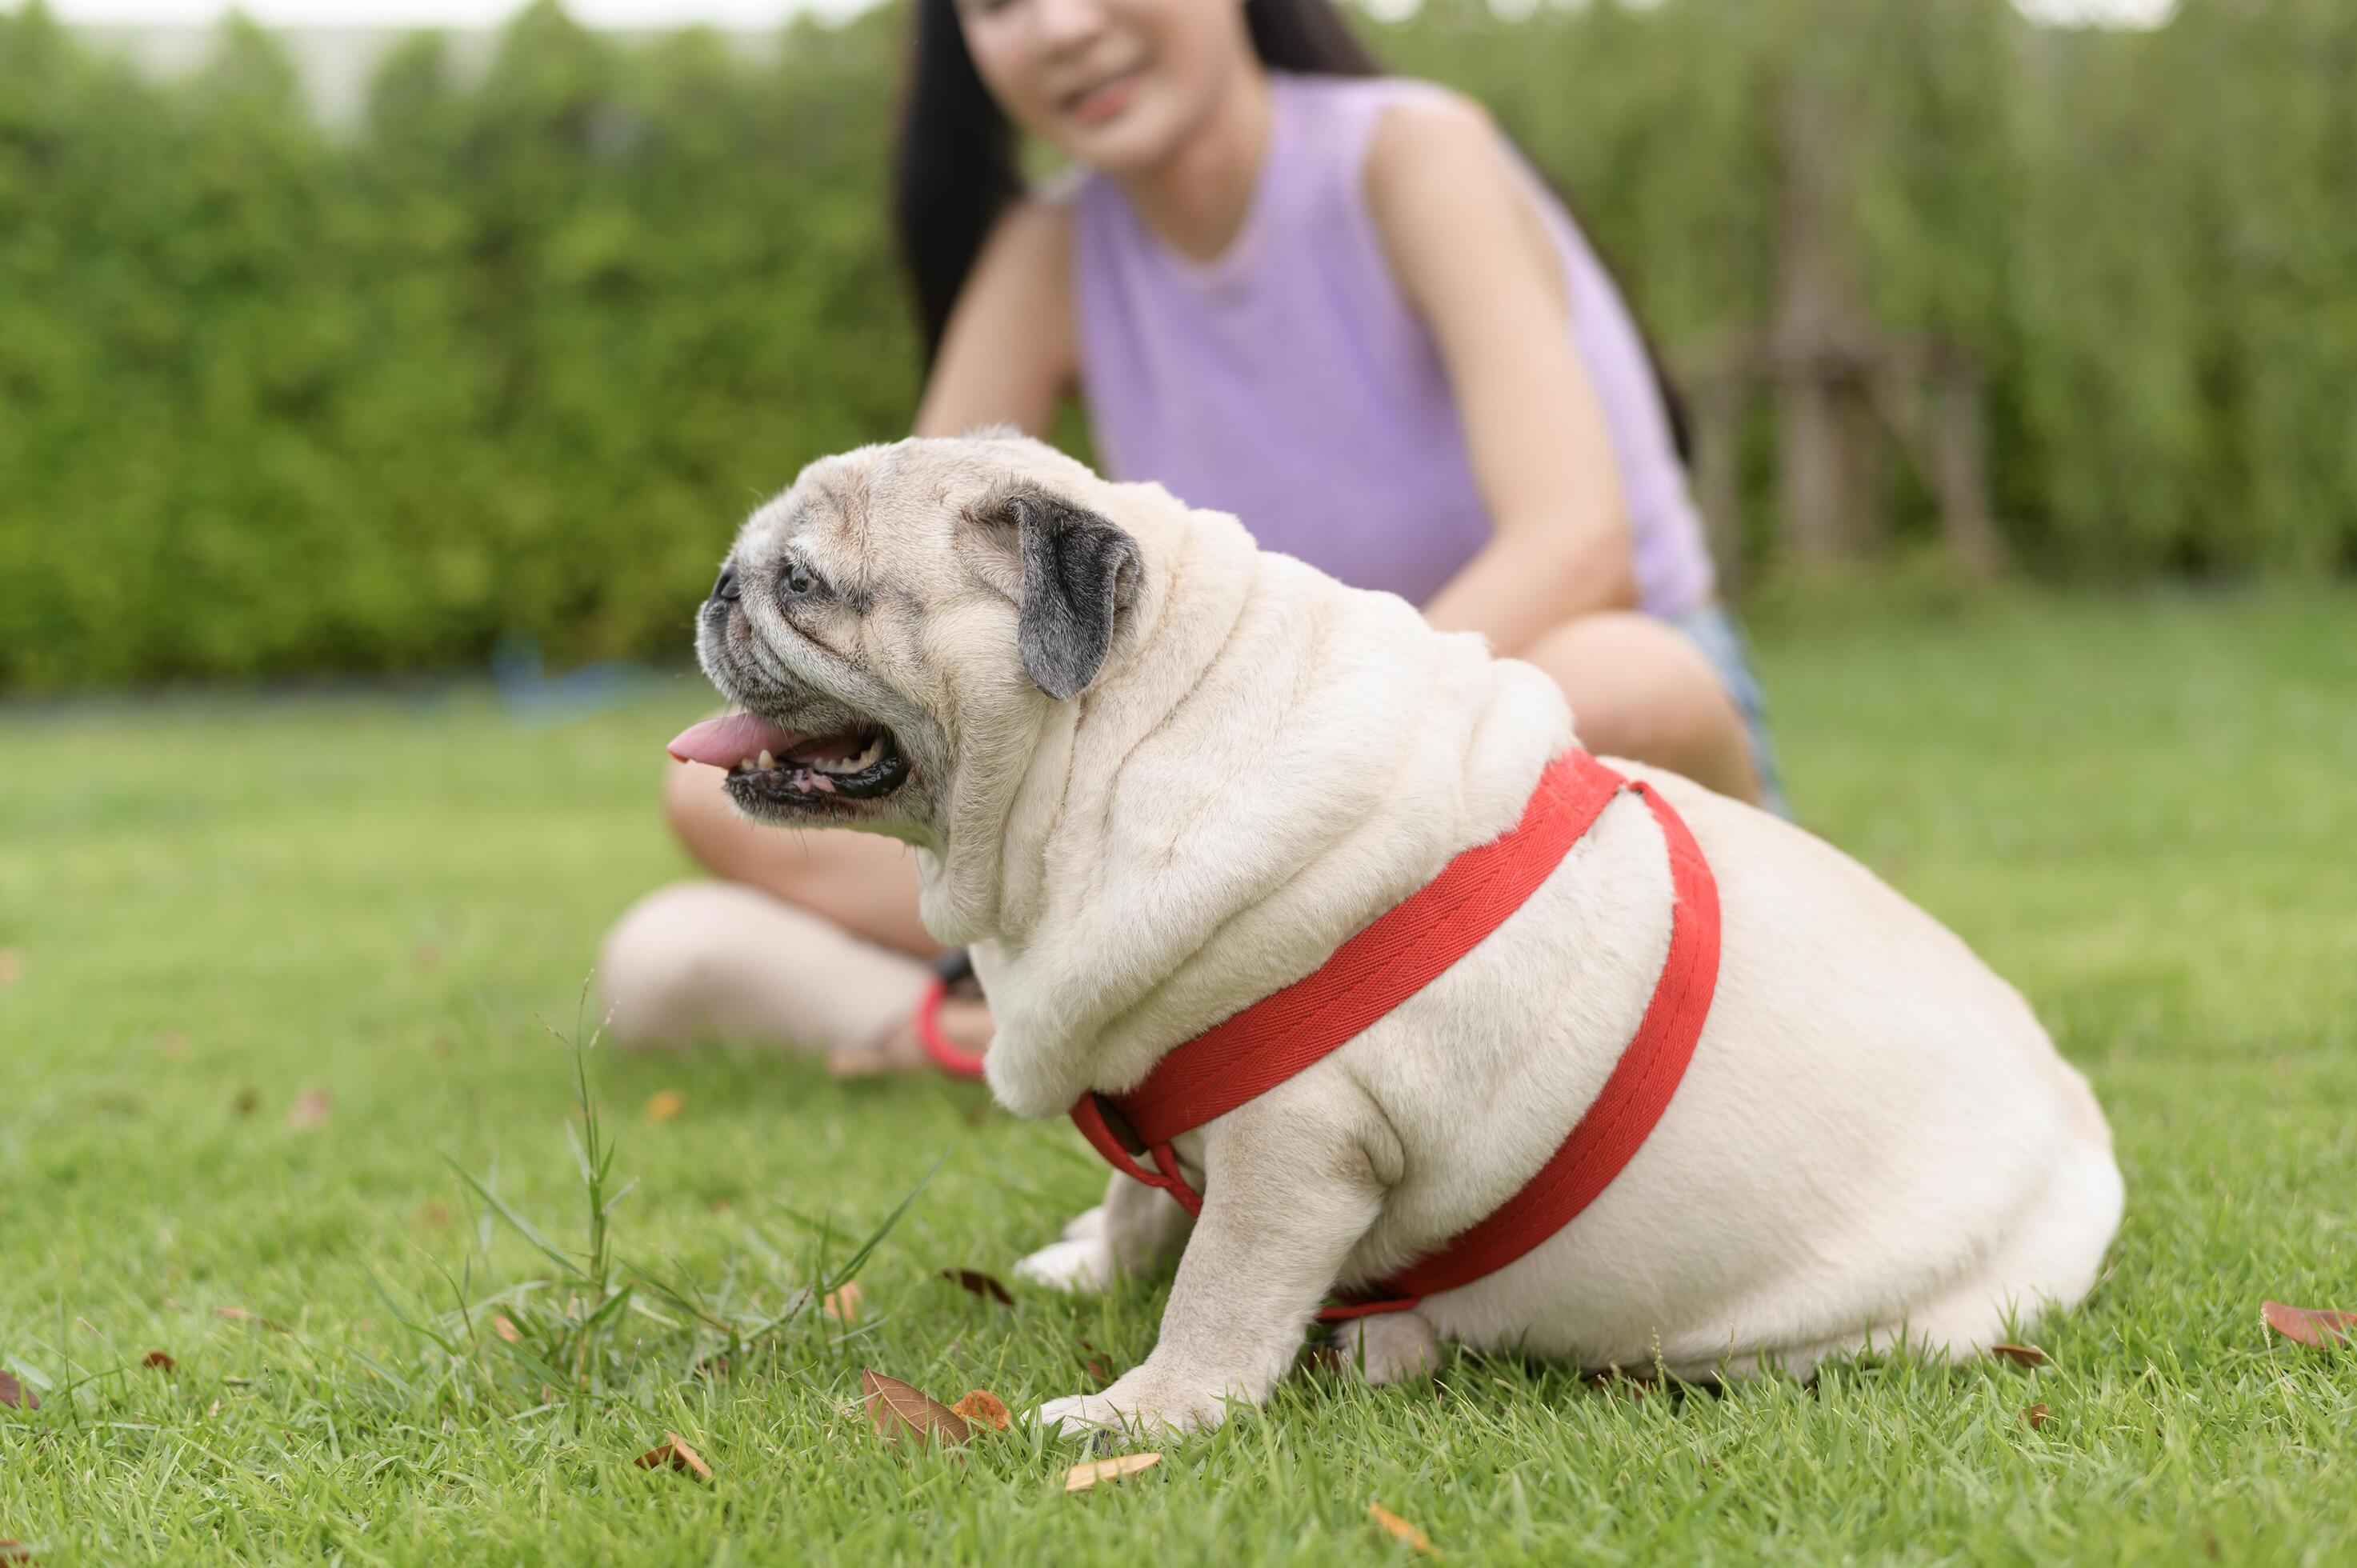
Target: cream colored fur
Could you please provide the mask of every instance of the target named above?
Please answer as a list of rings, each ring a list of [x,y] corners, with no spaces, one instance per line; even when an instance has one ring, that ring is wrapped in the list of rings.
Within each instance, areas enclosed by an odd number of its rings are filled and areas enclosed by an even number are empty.
[[[746,527],[736,559],[749,579],[793,539],[860,581],[870,607],[812,654],[799,633],[748,605],[750,647],[705,658],[722,685],[757,659],[894,726],[924,779],[865,823],[918,844],[926,923],[942,940],[971,944],[999,1026],[987,1073],[1000,1100],[1026,1116],[1060,1116],[1083,1091],[1132,1087],[1170,1047],[1298,975],[1464,849],[1513,824],[1544,762],[1572,741],[1571,718],[1552,682],[1469,636],[1436,633],[1400,599],[1351,590],[1291,559],[1258,551],[1233,518],[1187,510],[1155,486],[1113,486],[1033,442],[991,437],[867,448],[818,464]],[[2087,1293],[2118,1221],[2123,1194],[2102,1112],[2021,999],[1950,933],[1837,850],[1776,819],[1656,770],[1618,764],[1657,787],[1685,819],[1718,878],[1724,955],[1710,1018],[1669,1112],[1635,1158],[1584,1216],[1512,1267],[1351,1336],[1373,1379],[1429,1367],[1437,1338],[1701,1378],[1903,1342],[1933,1354],[1967,1355]],[[1666,952],[1672,896],[1661,834],[1641,801],[1624,796],[1516,915],[1437,981],[1315,1067],[1178,1144],[1208,1201],[1192,1229],[1165,1197],[1116,1177],[1104,1204],[1018,1267],[1028,1276],[1082,1290],[1178,1255],[1178,1274],[1154,1353],[1103,1393],[1054,1401],[1038,1413],[1049,1423],[1201,1427],[1263,1398],[1294,1363],[1312,1312],[1333,1287],[1377,1279],[1487,1214],[1528,1178],[1585,1110],[1637,1026]],[[985,521],[992,497],[1028,484],[1104,516],[1135,540],[1143,568],[1104,665],[1079,696],[1057,703],[1026,682],[1013,653],[1017,557]]]

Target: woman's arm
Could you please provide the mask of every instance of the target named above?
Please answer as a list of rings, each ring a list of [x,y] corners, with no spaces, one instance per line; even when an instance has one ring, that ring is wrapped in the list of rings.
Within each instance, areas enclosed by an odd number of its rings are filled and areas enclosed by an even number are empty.
[[[1616,460],[1592,383],[1572,341],[1565,280],[1552,247],[1493,124],[1479,105],[1437,94],[1392,107],[1378,130],[1366,171],[1370,203],[1395,277],[1434,336],[1457,399],[1472,467],[1493,528],[1491,541],[1431,600],[1426,618],[1443,629],[1480,629],[1500,653],[1517,653],[1545,630],[1581,612],[1630,607],[1635,599],[1632,552]]]
[[[1048,435],[1059,400],[1075,378],[1076,353],[1070,300],[1070,220],[1067,210],[1055,203],[1026,199],[1008,209],[986,242],[951,315],[912,431],[917,435],[954,435],[979,425],[1006,421],[1043,439]]]

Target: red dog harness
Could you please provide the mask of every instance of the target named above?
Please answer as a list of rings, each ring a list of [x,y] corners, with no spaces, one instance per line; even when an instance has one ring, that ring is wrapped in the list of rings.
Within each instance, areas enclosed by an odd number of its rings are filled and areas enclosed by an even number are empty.
[[[1166,1190],[1193,1216],[1203,1200],[1183,1177],[1171,1141],[1260,1096],[1338,1048],[1443,973],[1519,908],[1624,789],[1645,799],[1664,836],[1675,897],[1668,958],[1640,1026],[1596,1099],[1537,1175],[1493,1213],[1388,1279],[1320,1312],[1326,1321],[1415,1307],[1423,1297],[1457,1288],[1513,1262],[1577,1217],[1622,1170],[1663,1114],[1689,1061],[1714,994],[1721,943],[1717,887],[1707,865],[1680,817],[1654,790],[1575,750],[1546,768],[1518,826],[1499,838],[1458,854],[1433,880],[1344,943],[1320,968],[1169,1051],[1135,1090],[1115,1096],[1090,1093],[1072,1108],[1071,1118],[1101,1155],[1129,1177]]]

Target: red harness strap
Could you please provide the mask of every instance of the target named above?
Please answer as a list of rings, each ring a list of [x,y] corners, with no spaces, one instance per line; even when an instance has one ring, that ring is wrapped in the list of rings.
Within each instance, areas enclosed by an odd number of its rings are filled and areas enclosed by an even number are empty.
[[[1624,788],[1644,798],[1664,835],[1675,899],[1669,954],[1640,1027],[1596,1099],[1538,1174],[1497,1210],[1389,1279],[1319,1314],[1328,1320],[1412,1307],[1424,1296],[1457,1288],[1517,1260],[1581,1213],[1631,1160],[1668,1106],[1707,1015],[1719,962],[1719,917],[1715,879],[1684,822],[1658,794],[1578,751],[1550,763],[1516,828],[1454,857],[1436,878],[1344,943],[1319,969],[1169,1051],[1135,1090],[1119,1096],[1086,1095],[1071,1114],[1098,1153],[1133,1179],[1168,1190],[1190,1214],[1200,1214],[1202,1198],[1183,1178],[1170,1140],[1263,1094],[1343,1045],[1446,971],[1516,911]],[[1150,1154],[1155,1170],[1138,1165],[1136,1154]]]

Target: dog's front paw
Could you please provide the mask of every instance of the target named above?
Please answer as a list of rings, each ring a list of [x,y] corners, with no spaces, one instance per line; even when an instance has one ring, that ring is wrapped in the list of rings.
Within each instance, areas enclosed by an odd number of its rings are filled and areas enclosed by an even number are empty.
[[[1057,1241],[1018,1261],[1014,1267],[1017,1277],[1071,1294],[1101,1293],[1109,1283],[1114,1274],[1114,1252],[1103,1234]]]
[[[1168,1437],[1213,1430],[1224,1420],[1229,1401],[1217,1391],[1178,1388],[1140,1368],[1123,1377],[1100,1394],[1074,1396],[1049,1402],[1039,1407],[1029,1418],[1051,1435],[1081,1437],[1103,1430],[1140,1438]]]

